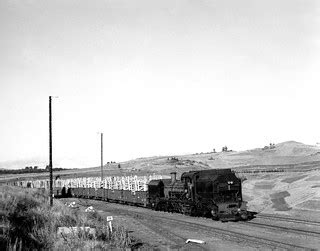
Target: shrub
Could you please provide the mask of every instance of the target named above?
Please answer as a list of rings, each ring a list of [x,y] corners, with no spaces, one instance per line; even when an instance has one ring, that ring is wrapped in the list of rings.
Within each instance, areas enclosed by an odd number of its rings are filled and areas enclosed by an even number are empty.
[[[99,213],[95,212],[86,213],[76,208],[69,208],[63,204],[60,200],[55,200],[52,209],[49,205],[49,198],[46,192],[33,189],[26,189],[6,187],[0,187],[0,193],[4,199],[0,201],[0,209],[2,213],[3,222],[7,227],[0,239],[0,250],[19,250],[68,249],[72,250],[77,249],[97,249],[124,248],[129,247],[132,242],[127,230],[121,226],[115,226],[112,233],[108,227],[108,222]],[[78,227],[79,230],[70,235],[65,235],[57,236],[57,231],[58,227]],[[87,232],[79,229],[84,226],[94,227],[97,233],[93,236]]]

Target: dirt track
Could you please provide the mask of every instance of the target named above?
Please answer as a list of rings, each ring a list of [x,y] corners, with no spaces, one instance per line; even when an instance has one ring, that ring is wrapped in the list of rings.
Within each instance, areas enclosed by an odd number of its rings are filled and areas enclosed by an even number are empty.
[[[277,224],[268,220],[268,224],[276,226],[272,228],[266,226],[264,221],[260,219],[255,219],[251,221],[260,224],[248,224],[240,222],[231,222],[225,223],[213,221],[211,219],[192,217],[179,214],[174,214],[163,212],[157,212],[147,209],[101,201],[78,199],[67,199],[67,201],[75,201],[81,210],[88,206],[92,206],[104,216],[114,216],[114,224],[120,224],[125,226],[133,237],[137,240],[136,246],[144,249],[177,250],[242,250],[271,249],[289,249],[293,250],[308,249],[317,249],[320,245],[320,226],[311,226],[311,230],[319,234],[312,235],[294,230],[290,231],[292,224],[287,226],[287,230],[279,229],[276,228]],[[186,239],[197,239],[205,241],[205,244],[186,244]],[[304,229],[304,226],[295,225],[294,229]],[[280,226],[285,226],[285,223]]]

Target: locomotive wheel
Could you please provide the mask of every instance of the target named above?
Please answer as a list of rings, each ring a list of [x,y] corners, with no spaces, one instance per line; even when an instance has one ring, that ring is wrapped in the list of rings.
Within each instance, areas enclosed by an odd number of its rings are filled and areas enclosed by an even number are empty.
[[[166,203],[162,201],[158,201],[160,202],[156,203],[155,208],[156,211],[165,211],[166,207]]]
[[[212,218],[213,220],[218,221],[219,219],[218,213],[217,209],[211,211]]]
[[[179,202],[173,202],[171,203],[173,210],[173,212],[182,213],[181,208],[181,206]]]
[[[151,205],[153,210],[158,211],[162,210],[160,209],[160,205],[161,201],[160,203],[159,199],[156,199]]]
[[[218,221],[219,219],[219,217],[217,216],[212,216],[212,220]]]
[[[170,209],[171,211],[170,203],[171,202],[167,201],[164,203],[164,211],[167,212],[171,212]]]
[[[244,213],[240,215],[241,219],[244,220],[248,220],[248,215],[245,213]]]
[[[170,201],[169,204],[169,212],[173,212],[180,213],[181,211],[181,207],[179,202],[174,201]]]

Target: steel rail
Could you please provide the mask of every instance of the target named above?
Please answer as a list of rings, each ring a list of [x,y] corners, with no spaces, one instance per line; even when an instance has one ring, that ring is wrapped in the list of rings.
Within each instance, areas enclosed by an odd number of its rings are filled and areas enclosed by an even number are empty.
[[[301,246],[289,243],[269,239],[264,237],[248,235],[248,234],[241,233],[231,230],[226,230],[219,228],[211,226],[204,225],[197,223],[186,222],[186,221],[176,219],[172,219],[168,217],[160,217],[159,215],[159,218],[165,218],[166,220],[170,220],[181,224],[188,225],[192,227],[197,229],[201,229],[207,232],[209,228],[211,232],[218,233],[221,235],[226,236],[235,237],[241,240],[244,240],[249,241],[253,243],[259,244],[266,245],[273,248],[283,248],[293,250],[291,249],[312,250],[311,248],[309,249],[304,246]]]
[[[228,236],[232,238],[236,238],[239,240],[243,240],[248,241],[254,244],[270,246],[272,248],[283,248],[291,250],[293,249],[306,250],[314,250],[314,249],[289,243],[274,240],[259,236],[254,236],[247,234],[241,233],[231,230],[227,230],[219,228],[212,226],[204,225],[197,223],[181,220],[166,216],[162,214],[158,216],[159,215],[147,215],[144,213],[133,211],[129,211],[125,209],[121,209],[117,208],[117,212],[120,213],[122,212],[124,215],[133,217],[139,215],[144,218],[148,217],[154,221],[155,216],[158,222],[162,222],[166,220],[170,221],[176,224],[182,224],[198,230],[200,229],[211,233],[218,234],[221,236]],[[128,205],[122,204],[114,204],[119,205],[126,207],[133,207]],[[153,213],[154,211],[149,210]],[[165,221],[164,224],[165,226]]]
[[[267,214],[257,214],[255,218],[273,219],[277,219],[276,220],[296,223],[305,224],[311,225],[320,226],[320,222],[316,221],[312,221],[300,219],[295,218],[285,217],[277,215]]]
[[[320,236],[320,232],[315,231],[307,230],[300,229],[287,227],[274,225],[264,223],[252,222],[241,222],[241,224],[247,225],[260,226],[265,228],[274,229],[294,233],[309,235]]]

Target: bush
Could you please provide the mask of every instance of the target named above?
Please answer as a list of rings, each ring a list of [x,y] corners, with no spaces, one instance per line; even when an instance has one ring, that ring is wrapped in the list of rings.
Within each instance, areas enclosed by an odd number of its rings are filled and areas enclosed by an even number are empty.
[[[2,236],[0,234],[0,250],[19,250],[68,249],[72,250],[77,249],[98,249],[125,248],[130,246],[132,241],[128,234],[127,230],[121,226],[114,226],[114,230],[111,234],[108,223],[101,215],[96,212],[85,213],[75,208],[69,208],[63,204],[58,200],[54,200],[54,204],[52,208],[50,207],[48,193],[34,189],[26,189],[7,187],[0,187],[0,193],[4,199],[0,201],[0,209],[2,213],[3,222],[7,227]],[[57,229],[60,227],[79,227],[84,227],[85,226],[94,227],[97,235],[93,236],[85,231],[77,231],[71,235],[63,236],[57,236]]]
[[[50,248],[53,244],[53,235],[54,231],[51,224],[51,214],[47,204],[48,199],[43,192],[42,194],[37,191],[26,190],[24,192],[19,189],[1,187],[2,194],[6,194],[5,199],[1,201],[1,208],[4,212],[3,220],[7,225],[5,236],[6,242],[1,245],[6,245],[6,249],[21,249],[25,250],[44,249]],[[43,204],[44,201],[46,204]]]

